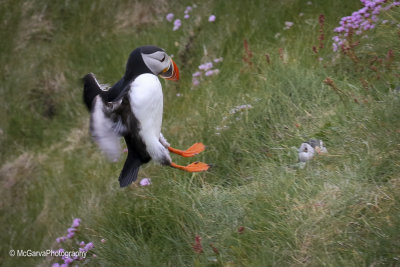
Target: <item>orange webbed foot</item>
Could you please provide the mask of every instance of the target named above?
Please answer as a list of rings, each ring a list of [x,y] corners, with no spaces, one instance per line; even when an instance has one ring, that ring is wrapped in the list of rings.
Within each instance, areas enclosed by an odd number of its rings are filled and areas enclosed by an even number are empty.
[[[196,155],[204,151],[205,149],[205,148],[204,144],[200,143],[196,143],[186,150],[185,151],[176,149],[171,147],[168,147],[168,150],[173,153],[180,155],[184,157],[191,157]]]
[[[175,168],[189,172],[198,172],[207,171],[210,167],[210,165],[202,162],[195,162],[190,164],[186,166],[184,166],[178,165],[172,162],[170,166],[174,168]]]

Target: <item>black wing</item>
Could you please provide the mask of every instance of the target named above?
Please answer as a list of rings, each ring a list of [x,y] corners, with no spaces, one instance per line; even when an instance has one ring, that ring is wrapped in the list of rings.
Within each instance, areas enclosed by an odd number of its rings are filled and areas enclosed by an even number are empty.
[[[93,110],[92,109],[92,105],[93,101],[97,95],[102,94],[103,90],[102,90],[93,73],[90,73],[86,75],[82,79],[84,84],[83,99],[85,104],[89,111]]]

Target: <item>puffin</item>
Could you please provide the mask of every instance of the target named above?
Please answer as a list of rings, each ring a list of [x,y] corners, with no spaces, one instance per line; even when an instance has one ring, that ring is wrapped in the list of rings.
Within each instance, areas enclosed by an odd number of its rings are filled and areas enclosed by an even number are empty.
[[[309,143],[305,142],[306,143],[302,143],[298,151],[298,155],[300,163],[301,162],[305,162],[310,160],[314,157],[315,151],[314,149]]]
[[[194,162],[186,166],[175,164],[171,159],[170,152],[185,157],[192,157],[204,151],[206,147],[201,143],[196,143],[186,150],[181,150],[171,147],[161,132],[163,109],[163,95],[162,86],[158,77],[174,81],[179,81],[179,70],[176,64],[164,49],[151,45],[135,48],[129,55],[124,76],[110,88],[98,82],[94,74],[90,73],[83,77],[83,100],[90,114],[90,132],[94,140],[110,161],[118,161],[121,154],[121,145],[120,138],[124,138],[128,152],[126,159],[119,177],[120,187],[125,187],[136,181],[140,166],[152,160],[162,165],[167,166],[189,172],[200,172],[208,170],[211,165],[201,162]]]
[[[318,139],[311,139],[301,144],[300,148],[298,149],[298,153],[299,161],[301,162],[305,162],[310,160],[314,157],[315,153],[320,154],[324,154],[329,153],[327,149],[324,145],[323,141]]]

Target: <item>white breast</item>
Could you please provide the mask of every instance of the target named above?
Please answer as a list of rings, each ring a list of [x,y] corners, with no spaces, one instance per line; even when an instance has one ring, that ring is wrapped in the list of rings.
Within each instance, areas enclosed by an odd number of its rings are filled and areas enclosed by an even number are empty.
[[[139,76],[131,83],[131,87],[129,93],[130,103],[132,111],[140,123],[140,129],[139,133],[145,143],[148,150],[155,146],[159,146],[159,139],[161,130],[163,109],[163,96],[161,84],[157,76],[150,74],[143,74]]]

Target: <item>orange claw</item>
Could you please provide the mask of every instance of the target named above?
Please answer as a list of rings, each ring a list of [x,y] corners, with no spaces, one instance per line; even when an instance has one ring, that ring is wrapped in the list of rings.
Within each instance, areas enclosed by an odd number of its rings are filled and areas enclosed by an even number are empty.
[[[190,164],[186,166],[184,166],[178,165],[172,162],[170,166],[174,168],[175,168],[189,172],[200,172],[208,170],[210,167],[211,166],[207,164],[202,162],[195,162]]]
[[[191,147],[184,151],[180,150],[170,147],[168,147],[168,150],[173,153],[180,155],[184,157],[191,157],[196,155],[204,151],[205,149],[205,148],[204,144],[200,143],[196,143],[191,146]]]

